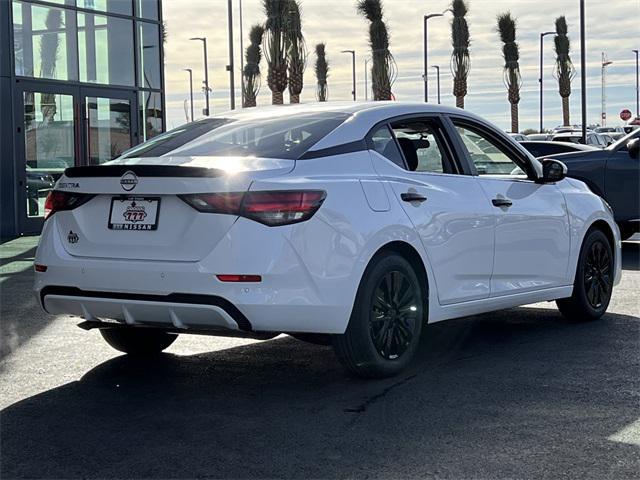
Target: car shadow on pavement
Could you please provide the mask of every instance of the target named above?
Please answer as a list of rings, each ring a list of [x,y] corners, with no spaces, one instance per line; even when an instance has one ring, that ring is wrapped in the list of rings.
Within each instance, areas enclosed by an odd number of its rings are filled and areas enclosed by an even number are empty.
[[[165,354],[142,360],[119,355],[88,372],[79,380],[25,399],[0,411],[2,439],[0,474],[1,478],[252,478],[439,477],[632,478],[640,466],[638,445],[616,442],[609,438],[638,419],[638,319],[609,313],[599,321],[579,324],[566,321],[554,309],[520,308],[427,326],[417,360],[410,369],[394,379],[367,381],[351,378],[343,372],[329,348],[305,344],[289,337],[187,357]]]

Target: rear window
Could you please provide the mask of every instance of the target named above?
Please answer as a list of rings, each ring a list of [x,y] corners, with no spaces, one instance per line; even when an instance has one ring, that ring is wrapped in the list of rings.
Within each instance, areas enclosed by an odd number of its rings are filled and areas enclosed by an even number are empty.
[[[231,120],[223,118],[209,118],[187,124],[157,136],[150,140],[134,147],[126,151],[119,157],[120,159],[131,158],[135,158],[158,157],[167,154],[210,131],[222,125],[229,123]]]
[[[345,121],[351,115],[344,113],[326,112],[299,115],[241,120],[225,123],[175,148],[164,152],[157,156],[197,157],[201,156],[208,157],[228,156],[297,159],[321,139]]]

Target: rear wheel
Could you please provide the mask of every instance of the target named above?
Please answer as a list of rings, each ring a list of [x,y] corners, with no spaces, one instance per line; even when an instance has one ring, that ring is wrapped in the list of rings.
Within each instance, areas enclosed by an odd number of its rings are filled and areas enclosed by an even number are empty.
[[[426,305],[425,293],[415,272],[407,260],[396,253],[385,253],[374,259],[365,272],[359,288],[351,317],[346,332],[342,335],[335,335],[333,343],[334,349],[341,363],[352,373],[358,376],[368,378],[381,378],[395,375],[404,369],[414,357],[418,347]]]
[[[110,329],[101,329],[100,333],[107,343],[116,350],[133,355],[153,355],[161,352],[173,343],[176,339],[178,335],[157,330],[142,328],[112,328]]]
[[[567,318],[577,321],[587,321],[599,319],[606,311],[610,301],[613,286],[614,270],[614,260],[612,248],[606,235],[601,230],[592,230],[587,233],[580,252],[572,296],[569,298],[558,300],[557,305],[561,313]]]

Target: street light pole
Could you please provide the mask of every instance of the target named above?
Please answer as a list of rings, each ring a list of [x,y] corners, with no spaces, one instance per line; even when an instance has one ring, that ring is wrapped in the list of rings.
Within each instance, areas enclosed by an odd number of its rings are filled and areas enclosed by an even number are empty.
[[[194,120],[194,114],[193,93],[193,77],[192,73],[193,73],[191,68],[186,68],[182,70],[189,72],[190,96],[190,102],[191,122],[195,121]]]
[[[440,104],[441,104],[440,86],[440,66],[436,65],[433,65],[432,68],[436,69],[437,75],[437,103]]]
[[[543,134],[543,94],[544,96],[543,89],[543,44],[544,46],[543,40],[545,36],[550,35],[556,32],[544,32],[540,34],[540,62],[539,85],[539,100],[540,104],[539,113],[539,132]]]
[[[607,60],[604,52],[602,52],[601,75],[601,101],[602,105],[601,116],[602,126],[606,126],[606,67],[612,64],[613,62]]]
[[[230,109],[233,110],[235,109],[235,88],[234,75],[235,73],[234,68],[233,27],[233,9],[232,0],[227,0],[228,20],[228,31],[229,53],[229,63],[227,66],[227,70],[229,71],[230,87]]]
[[[204,115],[208,117],[210,114],[209,91],[210,93],[208,78],[208,71],[207,48],[207,41],[206,37],[194,37],[189,40],[203,41],[204,59],[204,78],[205,104]]]
[[[639,51],[640,50],[636,49],[631,51],[635,52],[636,62],[636,116],[640,119],[640,81],[639,58]]]
[[[585,16],[585,0],[580,0],[580,26],[581,48],[581,86],[582,130],[582,143],[586,145],[587,127],[587,96],[586,89],[587,85],[586,76],[587,75],[586,68],[586,45]]]
[[[243,35],[243,19],[242,4],[242,0],[239,0],[239,22],[240,44],[240,67],[241,89],[241,99],[245,98],[244,97],[244,58]]]
[[[352,56],[352,88],[353,101],[356,101],[356,69],[355,54],[355,50],[344,50],[340,53],[350,53]]]
[[[434,14],[424,15],[423,20],[424,24],[423,27],[424,41],[423,39],[424,69],[423,75],[424,79],[424,100],[426,104],[429,101],[428,96],[428,19],[435,17],[440,17],[444,16],[444,13],[436,13]]]
[[[364,88],[365,90],[365,101],[368,101],[368,66],[369,58],[365,58],[364,62],[365,78]]]

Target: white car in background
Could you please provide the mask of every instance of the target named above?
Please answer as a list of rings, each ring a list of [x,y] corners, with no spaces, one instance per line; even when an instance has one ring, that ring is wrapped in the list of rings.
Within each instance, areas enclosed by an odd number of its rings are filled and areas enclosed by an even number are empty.
[[[424,324],[533,303],[556,300],[561,312],[574,320],[593,320],[603,315],[621,274],[620,236],[608,205],[579,181],[565,177],[566,167],[556,160],[537,161],[505,133],[466,111],[431,104],[381,103],[327,103],[242,110],[181,127],[133,149],[106,165],[68,168],[47,200],[47,217],[35,260],[35,290],[45,311],[84,317],[84,328],[98,328],[110,346],[130,354],[149,354],[163,351],[181,332],[268,338],[284,332],[305,340],[331,342],[341,362],[353,373],[369,378],[397,374],[414,358]]]

